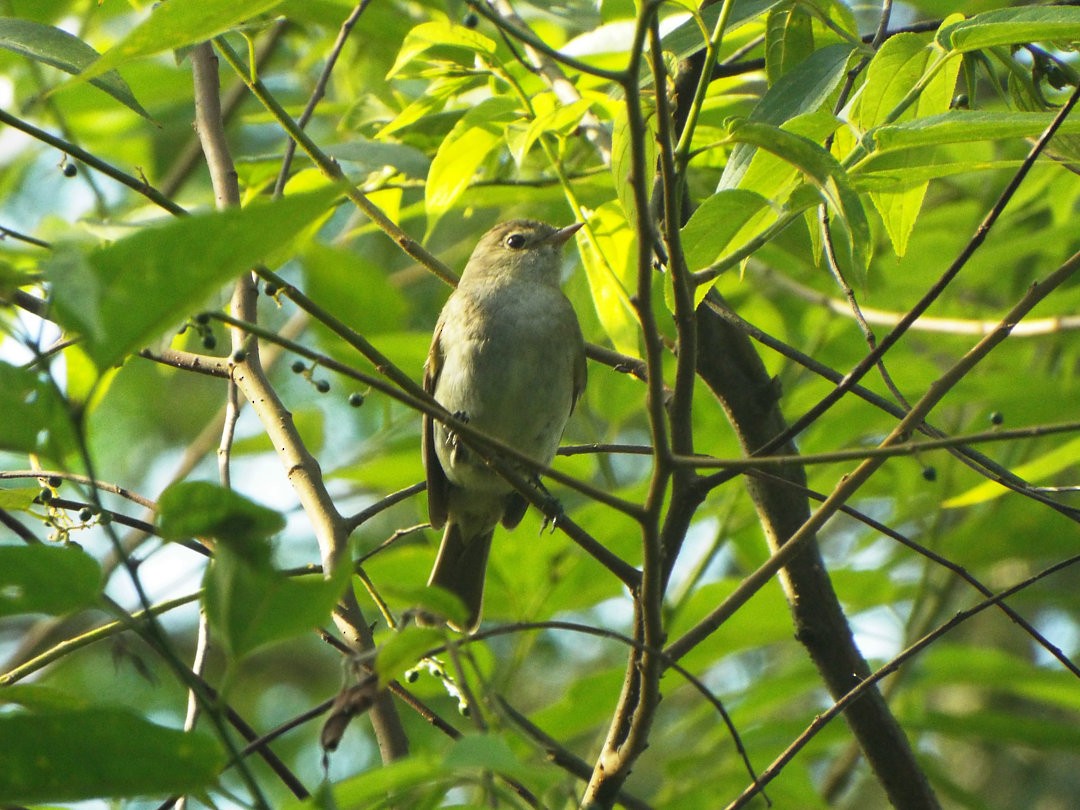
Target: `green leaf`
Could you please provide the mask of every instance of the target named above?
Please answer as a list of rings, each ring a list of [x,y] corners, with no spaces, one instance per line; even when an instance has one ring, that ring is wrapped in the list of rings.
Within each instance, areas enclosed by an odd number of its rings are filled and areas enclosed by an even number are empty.
[[[592,298],[600,323],[616,348],[621,352],[635,356],[639,355],[638,338],[638,324],[634,309],[630,302],[629,291],[636,288],[636,253],[634,249],[635,233],[626,220],[618,203],[608,202],[596,209],[588,219],[589,235],[586,239],[578,235],[578,243]]]
[[[301,803],[286,805],[291,808],[299,807],[314,808],[356,808],[375,807],[386,803],[388,797],[407,795],[406,791],[451,778],[452,773],[436,755],[417,753],[383,766],[365,772],[334,785],[332,789],[332,797],[316,796]]]
[[[205,41],[271,9],[280,4],[283,0],[170,0],[154,5],[150,15],[80,75],[80,79],[91,79],[130,61]]]
[[[504,134],[506,126],[520,117],[516,102],[508,97],[496,97],[485,100],[465,113],[440,145],[431,165],[425,188],[425,203],[428,220],[427,230],[430,234],[439,218],[451,208],[472,181],[475,174],[490,152],[505,141]]]
[[[693,19],[688,19],[663,36],[662,41],[664,50],[675,54],[677,58],[682,59],[703,48],[705,43],[699,23]],[[777,4],[777,0],[736,0],[730,14],[727,28],[725,32],[728,36],[740,27],[756,19]],[[713,3],[701,10],[701,17],[707,30],[711,31],[718,21],[723,3]]]
[[[682,245],[687,264],[691,271],[700,270],[712,264],[744,241],[741,237],[744,229],[758,231],[776,218],[766,198],[754,192],[741,189],[726,189],[708,197],[693,214],[682,230]]]
[[[770,85],[774,85],[793,68],[806,60],[813,53],[814,41],[811,15],[799,4],[790,4],[771,9],[767,18],[765,40],[765,56],[767,77]]]
[[[286,197],[274,202],[177,219],[156,227],[147,227],[112,244],[82,255],[72,249],[61,250],[47,263],[47,277],[54,290],[53,304],[59,323],[82,336],[89,357],[103,370],[153,341],[201,306],[225,283],[282,248],[327,210],[337,192],[333,187],[314,192]]]
[[[4,509],[18,511],[26,511],[30,509],[41,489],[28,487],[20,488],[12,488],[0,487],[0,509]]]
[[[546,134],[562,137],[569,134],[576,129],[582,118],[591,106],[591,102],[583,99],[567,105],[563,104],[551,94],[545,93],[533,100],[535,116],[527,128],[515,142],[511,150],[516,163],[520,166],[538,139]]]
[[[327,622],[346,585],[351,570],[343,564],[332,579],[325,579],[320,575],[290,577],[270,567],[268,559],[255,559],[222,545],[204,577],[204,606],[216,636],[234,659],[241,658],[263,647],[311,632]]]
[[[405,176],[416,178],[423,178],[429,170],[430,161],[423,152],[413,147],[399,143],[358,139],[330,147],[328,151],[337,159],[358,164],[362,170],[370,172],[380,171],[386,167],[392,167]]]
[[[177,483],[167,488],[158,499],[157,527],[165,540],[178,540],[190,537],[212,537],[239,553],[263,559],[267,554],[257,550],[266,548],[263,541],[285,528],[285,518],[278,512],[260,505],[233,491],[212,483],[195,481]]]
[[[768,151],[796,167],[811,181],[831,207],[841,218],[850,232],[849,258],[855,270],[865,272],[869,257],[867,249],[870,244],[869,225],[859,197],[846,172],[832,156],[814,141],[783,129],[750,121],[735,124],[730,138]]]
[[[74,75],[78,74],[97,59],[99,55],[93,48],[78,38],[58,28],[29,20],[4,17],[0,17],[0,47],[31,58]],[[149,113],[141,106],[124,79],[113,69],[90,80],[91,84],[102,90],[144,118],[151,120]]]
[[[101,591],[102,575],[100,567],[93,557],[74,546],[31,545],[27,546],[0,546],[0,617],[28,613],[44,613],[50,615],[63,615],[96,604]]]
[[[319,453],[325,445],[326,427],[326,413],[315,404],[292,411],[293,423],[305,447],[312,453]],[[263,453],[271,453],[275,451],[273,442],[268,434],[262,430],[258,430],[250,435],[236,439],[232,445],[232,453],[235,458],[241,455]]]
[[[618,105],[613,123],[611,162],[611,172],[617,195],[627,222],[637,223],[637,208],[634,191],[633,179],[634,173],[629,124],[625,105]],[[656,113],[653,107],[643,105],[642,113],[646,129],[644,136],[644,154],[643,164],[649,172],[656,164],[658,150]]]
[[[58,459],[74,448],[72,428],[67,403],[47,378],[29,369],[16,367],[0,362],[0,429],[0,449],[23,453],[40,452]]]
[[[495,734],[474,734],[466,735],[456,740],[446,755],[445,764],[455,772],[459,772],[463,770],[492,771],[503,775],[525,777],[535,774],[538,769],[527,767],[517,758],[505,739]]]
[[[380,688],[385,688],[393,681],[403,676],[406,671],[416,666],[422,656],[429,651],[443,645],[446,641],[446,632],[433,627],[420,627],[412,625],[392,635],[388,641],[379,648],[375,663],[375,670],[378,675]],[[464,624],[464,609],[459,603],[457,613]]]
[[[1045,481],[1065,469],[1074,465],[1080,452],[1080,437],[1066,442],[1050,450],[1041,456],[1026,463],[1017,466],[1011,469],[1018,477],[1034,483]],[[942,505],[945,509],[971,506],[993,500],[1012,491],[993,481],[985,481],[960,494],[947,499]]]
[[[855,126],[866,132],[887,122],[893,111],[931,69],[937,70],[915,101],[900,114],[898,120],[903,121],[943,113],[949,109],[960,67],[960,59],[949,59],[940,65],[941,54],[929,46],[925,37],[913,34],[899,34],[886,40],[869,65],[866,80],[857,104],[853,105],[850,117]],[[925,182],[897,192],[879,192],[871,194],[871,200],[878,209],[897,256],[904,256],[929,183]],[[921,161],[924,157],[911,153],[911,161]]]
[[[946,24],[936,33],[936,41],[944,48],[960,52],[964,52],[998,46],[1036,42],[1057,41],[1073,43],[1080,39],[1080,8],[1060,6],[1032,7],[994,10],[963,20]]]
[[[426,51],[434,49],[442,53],[446,51],[457,51],[462,64],[472,65],[474,54],[489,58],[495,54],[495,41],[484,35],[470,28],[441,21],[420,24],[411,30],[405,38],[394,64],[386,76],[387,80],[391,79],[418,56]]]
[[[399,328],[410,308],[409,299],[390,280],[386,269],[376,261],[360,252],[312,242],[304,247],[302,259],[309,296],[322,304],[331,312],[368,336]]]
[[[206,733],[182,731],[159,726],[124,708],[100,707],[32,712],[22,711],[0,714],[0,803],[5,805],[180,794],[201,790],[213,784],[226,760],[219,744]]]
[[[952,111],[881,127],[872,132],[875,153],[953,143],[964,143],[1008,139],[1034,138],[1040,135],[1052,121],[1054,114],[1041,112]],[[1080,134],[1080,121],[1071,116],[1063,121],[1058,131],[1061,134]]]
[[[781,78],[767,91],[749,115],[747,121],[778,126],[793,118],[819,110],[845,75],[848,61],[852,53],[851,45],[837,44],[823,48]],[[723,173],[717,190],[737,187],[748,168],[755,151],[753,144],[746,143],[735,146]]]

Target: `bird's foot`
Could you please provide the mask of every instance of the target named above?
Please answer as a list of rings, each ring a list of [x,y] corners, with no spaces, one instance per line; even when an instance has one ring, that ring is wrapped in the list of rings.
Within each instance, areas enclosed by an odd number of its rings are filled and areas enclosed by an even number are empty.
[[[553,533],[557,527],[560,520],[565,517],[565,512],[560,502],[554,497],[537,481],[538,486],[544,496],[545,502],[542,509],[544,516],[540,532],[541,534],[550,527],[550,532]]]

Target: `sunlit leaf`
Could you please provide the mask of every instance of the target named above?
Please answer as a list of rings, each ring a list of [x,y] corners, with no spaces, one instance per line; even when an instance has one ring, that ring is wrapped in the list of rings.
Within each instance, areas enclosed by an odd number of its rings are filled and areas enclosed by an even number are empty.
[[[279,5],[284,0],[170,0],[153,5],[150,15],[83,72],[80,78],[89,79],[101,75],[127,62],[207,40]]]
[[[79,73],[98,58],[99,53],[80,39],[61,29],[24,19],[0,17],[0,46],[74,75]],[[149,113],[141,106],[128,85],[114,69],[90,79],[90,83],[102,90],[144,118],[150,119]]]
[[[450,210],[472,181],[478,169],[492,150],[504,142],[504,128],[519,117],[517,105],[513,100],[505,97],[495,97],[482,102],[468,111],[441,144],[432,162],[425,187],[425,197],[429,233],[441,216]]]
[[[967,19],[946,24],[937,32],[936,39],[943,47],[962,52],[1013,44],[1046,41],[1080,41],[1080,8],[1064,6],[1032,7],[1000,9],[979,14]]]
[[[901,34],[889,38],[876,53],[867,70],[866,82],[850,116],[852,123],[864,131],[870,131],[879,125],[920,118],[945,112],[950,107],[960,66],[960,59],[948,59],[941,64],[941,54],[927,44],[927,37],[912,34]],[[882,218],[896,253],[901,256],[906,252],[908,240],[922,206],[928,182],[895,192],[872,193],[871,198]],[[926,84],[918,96],[897,118],[892,113],[921,81]],[[910,153],[911,161],[923,162],[923,156]],[[930,80],[926,81],[929,69],[936,71]]]

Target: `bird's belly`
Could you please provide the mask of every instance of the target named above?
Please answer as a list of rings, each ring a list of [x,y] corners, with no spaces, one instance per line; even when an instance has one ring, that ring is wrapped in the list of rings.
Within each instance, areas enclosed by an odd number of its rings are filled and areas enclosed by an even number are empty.
[[[519,322],[514,328],[487,330],[512,335],[513,340],[494,340],[486,333],[446,342],[449,349],[445,355],[434,395],[436,400],[451,413],[462,415],[471,426],[511,446],[540,464],[549,465],[554,456],[572,405],[574,381],[574,355],[568,351],[552,351],[553,337],[534,325],[523,328]],[[457,485],[506,491],[509,487],[473,452],[455,452],[455,439],[437,422],[435,435],[437,452],[449,479]]]

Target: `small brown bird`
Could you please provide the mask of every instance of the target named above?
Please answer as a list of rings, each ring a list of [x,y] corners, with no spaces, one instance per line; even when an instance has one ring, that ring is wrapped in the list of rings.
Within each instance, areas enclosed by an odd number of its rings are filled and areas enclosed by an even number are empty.
[[[478,430],[503,442],[542,465],[550,465],[573,407],[586,385],[586,366],[583,337],[574,310],[560,288],[561,248],[581,226],[580,222],[561,229],[532,220],[515,220],[496,225],[481,238],[466,266],[459,283],[440,313],[425,366],[424,387],[443,407]],[[425,415],[423,427],[423,457],[426,471],[430,525],[445,531],[429,583],[456,594],[469,610],[466,624],[455,628],[469,633],[479,625],[487,561],[495,527],[501,521],[506,528],[515,528],[527,508],[527,501],[446,426]]]

